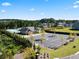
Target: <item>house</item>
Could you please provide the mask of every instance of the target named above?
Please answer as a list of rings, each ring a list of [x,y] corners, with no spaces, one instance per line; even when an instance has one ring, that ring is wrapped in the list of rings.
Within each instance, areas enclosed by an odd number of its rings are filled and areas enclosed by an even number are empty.
[[[79,21],[75,22],[72,26],[72,29],[77,30],[79,30]]]
[[[20,34],[26,35],[24,34],[28,35],[28,34],[31,30],[25,27],[24,27],[19,30],[20,32]]]
[[[72,28],[73,23],[67,23],[63,26]]]
[[[25,27],[31,30],[33,32],[35,32],[35,27]]]
[[[31,32],[32,33],[36,32],[36,31],[35,27],[23,27],[19,29],[20,33],[20,34],[27,35]]]
[[[48,23],[42,23],[43,28],[48,28]]]
[[[65,23],[59,22],[58,25],[59,26],[61,27],[62,26],[63,28],[64,24]]]
[[[50,28],[50,27],[54,26],[54,23],[42,23],[43,28]]]
[[[57,25],[57,28],[61,29],[62,28],[63,28],[65,23],[61,22],[60,21]]]

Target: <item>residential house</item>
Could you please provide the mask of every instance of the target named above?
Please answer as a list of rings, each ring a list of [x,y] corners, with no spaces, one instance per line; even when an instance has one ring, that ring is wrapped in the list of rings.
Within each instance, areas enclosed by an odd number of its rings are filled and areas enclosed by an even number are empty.
[[[79,21],[77,22],[76,22],[72,25],[72,29],[79,30]]]
[[[34,32],[34,27],[23,27],[19,30],[20,32],[20,34],[27,35]]]

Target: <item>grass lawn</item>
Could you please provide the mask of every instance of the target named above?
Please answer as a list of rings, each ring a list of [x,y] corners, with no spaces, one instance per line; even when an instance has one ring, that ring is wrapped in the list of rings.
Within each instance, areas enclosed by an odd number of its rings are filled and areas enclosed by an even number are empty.
[[[73,33],[79,33],[79,31],[77,30],[71,30],[68,28],[65,28],[61,29],[55,29],[55,31],[62,32]]]
[[[70,28],[66,27],[62,28],[58,29],[60,28],[52,27],[54,28],[50,28],[46,29],[46,30],[54,32],[61,32],[72,33],[76,33],[77,34],[78,33],[79,35],[79,31],[77,30],[70,30]]]
[[[46,52],[48,52],[50,55],[50,59],[52,59],[56,57],[57,58],[58,57],[59,58],[71,55],[79,51],[79,39],[77,39],[73,42],[70,42],[68,45],[62,46],[56,50],[44,48],[41,49],[41,53]],[[76,48],[73,48],[73,46],[76,46]]]

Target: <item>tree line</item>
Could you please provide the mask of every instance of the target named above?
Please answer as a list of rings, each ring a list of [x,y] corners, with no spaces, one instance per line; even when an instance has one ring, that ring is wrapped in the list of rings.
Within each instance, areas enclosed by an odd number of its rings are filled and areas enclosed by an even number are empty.
[[[58,24],[56,23],[60,22],[73,23],[79,21],[77,20],[67,20],[61,19],[57,20],[53,18],[44,18],[40,20],[28,20],[16,19],[0,19],[0,29],[8,29],[12,28],[10,29],[17,28],[30,26],[39,27],[43,26],[42,25],[42,23],[53,23]]]

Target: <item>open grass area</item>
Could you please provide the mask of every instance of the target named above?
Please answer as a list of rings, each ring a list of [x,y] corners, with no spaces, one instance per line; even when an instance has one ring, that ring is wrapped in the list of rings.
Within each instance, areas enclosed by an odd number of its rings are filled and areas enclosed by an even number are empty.
[[[64,45],[59,48],[56,50],[52,49],[44,48],[41,49],[41,53],[46,52],[48,52],[50,55],[50,59],[52,59],[56,57],[57,58],[58,57],[59,58],[71,55],[79,51],[79,39],[77,39],[73,42],[68,43],[70,44],[64,46]],[[72,47],[75,46],[75,48]]]
[[[77,30],[69,30],[72,29],[67,27],[66,29],[66,27],[62,28],[58,28],[52,27],[54,28],[45,29],[52,32],[61,32],[70,33],[74,33],[79,34],[79,31]]]
[[[55,31],[62,32],[73,33],[79,33],[79,31],[77,30],[71,30],[68,28],[65,28],[61,29],[55,29]]]

